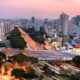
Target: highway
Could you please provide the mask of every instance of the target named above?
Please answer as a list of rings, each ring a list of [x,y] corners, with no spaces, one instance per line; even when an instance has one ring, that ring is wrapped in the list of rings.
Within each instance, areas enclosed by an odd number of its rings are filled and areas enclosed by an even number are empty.
[[[26,50],[12,49],[3,49],[1,50],[0,51],[1,51],[5,52],[7,56],[12,56],[18,54],[22,52],[26,53],[26,55],[30,55],[36,57],[40,60],[72,60],[73,57],[77,55],[76,54],[68,53],[54,50]]]
[[[41,63],[45,65],[45,64],[48,65],[51,70],[54,71],[59,74],[59,72],[60,68],[56,66],[53,66],[45,61],[41,61]]]
[[[37,43],[28,35],[29,34],[22,30],[22,29],[19,25],[15,25],[19,30],[23,36],[23,37],[25,40],[26,42],[27,40],[28,45],[27,43],[29,49],[30,47],[30,50],[25,49],[27,50],[16,50],[18,49],[14,50],[10,50],[12,51],[8,50],[10,51],[4,50],[6,53],[6,54],[10,56],[10,55],[14,55],[22,52],[28,53],[28,54],[36,57],[40,60],[72,60],[72,59],[75,55],[76,54],[67,53],[56,50],[55,49],[51,50],[50,51],[51,47],[47,44],[47,47],[49,47],[49,50],[45,50]]]

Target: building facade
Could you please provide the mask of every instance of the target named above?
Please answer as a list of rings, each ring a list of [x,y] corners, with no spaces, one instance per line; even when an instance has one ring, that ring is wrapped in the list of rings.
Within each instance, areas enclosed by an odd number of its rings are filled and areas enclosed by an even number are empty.
[[[6,39],[6,35],[8,34],[14,29],[15,25],[14,23],[10,22],[0,22],[0,40],[2,40]]]
[[[62,13],[60,16],[59,26],[59,30],[57,30],[63,34],[61,35],[68,35],[69,33],[68,29],[69,31],[69,16],[66,14]]]

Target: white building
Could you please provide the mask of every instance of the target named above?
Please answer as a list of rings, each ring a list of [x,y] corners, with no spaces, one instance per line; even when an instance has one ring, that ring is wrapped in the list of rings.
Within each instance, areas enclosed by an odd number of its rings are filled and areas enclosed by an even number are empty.
[[[4,24],[2,23],[0,23],[0,42],[3,38],[4,40],[4,26],[3,28]]]
[[[0,40],[2,40],[6,38],[6,34],[10,33],[14,28],[14,23],[10,22],[0,22]]]
[[[45,25],[45,31],[49,36],[54,37],[56,36],[57,30],[53,28],[51,28],[53,27],[49,25]]]
[[[69,33],[68,29],[69,31],[69,16],[66,14],[62,13],[60,16],[60,20],[59,31],[60,32],[64,35],[68,35]]]

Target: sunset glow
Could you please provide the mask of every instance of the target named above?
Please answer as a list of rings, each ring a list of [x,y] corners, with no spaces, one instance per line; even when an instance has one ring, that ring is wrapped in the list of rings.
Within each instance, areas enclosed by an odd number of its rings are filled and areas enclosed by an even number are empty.
[[[71,16],[72,16],[76,15],[80,13],[80,0],[0,0],[0,18],[31,18],[29,17],[34,16],[40,18],[46,18],[44,17],[53,18],[57,18],[62,11],[70,15]]]

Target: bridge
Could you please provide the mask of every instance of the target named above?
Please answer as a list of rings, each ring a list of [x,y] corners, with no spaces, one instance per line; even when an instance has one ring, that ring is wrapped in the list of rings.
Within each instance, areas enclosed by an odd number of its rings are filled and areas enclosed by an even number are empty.
[[[69,60],[73,60],[71,59],[75,56],[77,56],[77,54],[68,53],[54,50],[26,50],[12,49],[3,49],[1,50],[0,51],[1,51],[5,52],[7,56],[11,56],[16,55],[22,52],[26,53],[26,55],[30,55],[36,57],[40,60],[65,60],[63,61]]]

